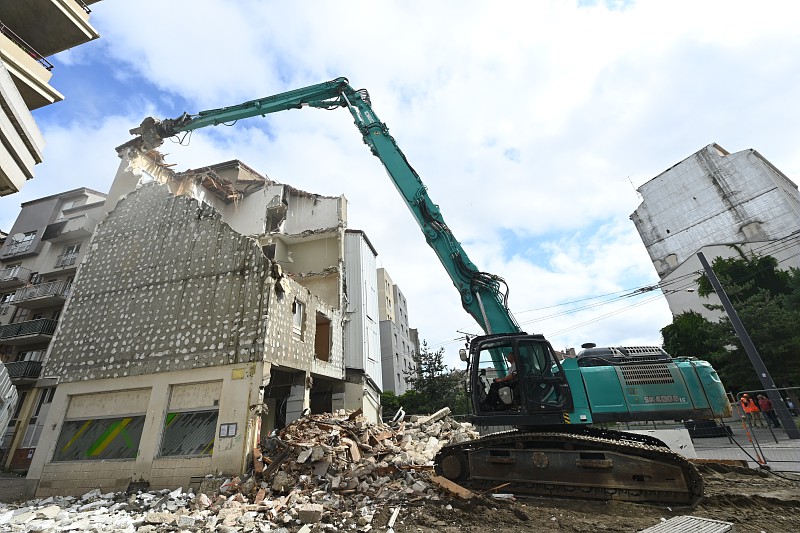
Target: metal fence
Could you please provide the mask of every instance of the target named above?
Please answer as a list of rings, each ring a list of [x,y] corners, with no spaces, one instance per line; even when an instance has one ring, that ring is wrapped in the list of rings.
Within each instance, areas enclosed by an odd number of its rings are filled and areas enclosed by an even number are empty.
[[[800,473],[800,439],[790,438],[785,427],[774,427],[763,413],[753,416],[747,416],[740,403],[741,396],[746,393],[755,399],[760,394],[767,395],[765,390],[743,391],[736,396],[730,396],[733,414],[730,418],[713,421],[655,422],[639,424],[621,424],[619,429],[688,429],[696,458],[706,460],[735,461],[745,461],[750,468],[766,468],[778,472]],[[800,387],[777,389],[783,401],[783,405],[790,413],[792,422],[797,428],[800,421]]]

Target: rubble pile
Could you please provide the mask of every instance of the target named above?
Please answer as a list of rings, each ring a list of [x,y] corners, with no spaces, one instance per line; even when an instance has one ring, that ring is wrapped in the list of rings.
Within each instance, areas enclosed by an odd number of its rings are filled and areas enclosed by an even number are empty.
[[[448,417],[449,408],[434,414],[392,424],[369,424],[356,412],[305,416],[289,425],[277,435],[267,439],[253,452],[253,470],[247,475],[231,478],[207,478],[196,494],[182,489],[101,494],[97,489],[78,498],[64,497],[35,500],[18,507],[0,505],[0,531],[65,532],[69,531],[136,532],[174,531],[273,532],[277,533],[350,530],[369,531],[378,512],[391,514],[389,526],[397,517],[401,505],[423,500],[437,500],[446,495],[445,487],[432,476],[434,457],[443,444],[468,440],[479,437],[470,424],[458,422]]]

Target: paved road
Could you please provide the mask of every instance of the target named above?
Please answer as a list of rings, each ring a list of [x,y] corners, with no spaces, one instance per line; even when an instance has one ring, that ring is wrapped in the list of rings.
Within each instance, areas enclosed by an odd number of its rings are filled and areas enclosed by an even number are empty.
[[[733,427],[732,443],[727,437],[705,438],[697,438],[693,439],[694,448],[699,458],[712,459],[732,459],[747,460],[750,467],[755,468],[760,465],[767,465],[774,471],[800,472],[800,439],[789,439],[781,429],[757,428],[749,432],[740,427]]]

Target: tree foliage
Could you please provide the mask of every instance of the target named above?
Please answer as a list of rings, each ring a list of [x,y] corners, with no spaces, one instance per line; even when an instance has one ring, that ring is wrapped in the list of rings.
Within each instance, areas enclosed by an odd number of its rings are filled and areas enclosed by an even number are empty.
[[[450,407],[452,414],[466,414],[468,410],[466,394],[463,385],[465,372],[449,368],[444,362],[444,348],[432,352],[424,340],[418,353],[414,354],[415,369],[405,376],[406,381],[412,388],[400,396],[390,392],[382,393],[382,403],[385,413],[395,413],[401,406],[407,414],[427,414],[435,412],[444,407]]]
[[[740,253],[740,257],[714,259],[711,266],[715,273],[777,386],[800,386],[800,292],[800,273],[797,269],[779,270],[777,260],[772,256],[745,255]],[[697,313],[689,311],[675,316],[673,322],[662,330],[666,350],[676,356],[696,356],[709,360],[718,372],[727,388],[732,390],[759,389],[762,385],[727,315],[714,324]],[[706,297],[714,292],[709,280],[704,274],[698,281],[700,295]],[[708,309],[722,309],[717,305],[706,304]]]

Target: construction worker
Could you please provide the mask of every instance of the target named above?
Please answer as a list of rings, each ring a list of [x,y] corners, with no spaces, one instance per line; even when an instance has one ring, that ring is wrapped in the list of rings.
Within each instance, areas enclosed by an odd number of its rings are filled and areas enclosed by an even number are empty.
[[[751,427],[767,427],[760,414],[759,408],[755,401],[750,398],[747,394],[743,394],[740,400],[740,404]]]
[[[758,397],[759,407],[761,411],[775,429],[781,427],[777,415],[774,410],[772,402],[764,394],[759,394]]]

